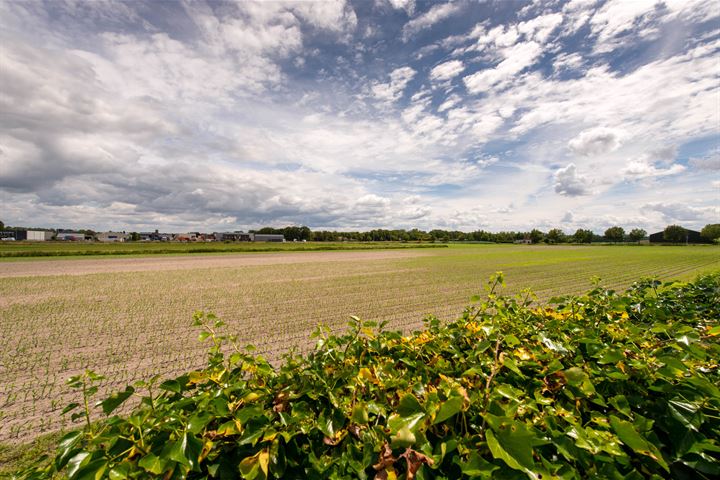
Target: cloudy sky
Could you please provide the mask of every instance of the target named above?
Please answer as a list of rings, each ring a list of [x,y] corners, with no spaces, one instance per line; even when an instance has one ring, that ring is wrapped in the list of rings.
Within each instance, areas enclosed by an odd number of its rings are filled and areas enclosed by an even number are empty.
[[[590,228],[600,232],[612,224],[655,231],[673,222],[692,228],[720,222],[720,2],[688,0],[590,0],[523,2],[386,0],[269,2],[57,0],[0,0],[0,220],[11,225],[136,230],[233,230],[264,226],[307,225],[314,229],[435,228],[474,230]]]

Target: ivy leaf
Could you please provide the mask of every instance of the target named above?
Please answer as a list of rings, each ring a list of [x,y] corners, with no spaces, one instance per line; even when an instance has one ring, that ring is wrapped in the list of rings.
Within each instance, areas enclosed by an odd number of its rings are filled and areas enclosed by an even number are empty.
[[[459,465],[463,474],[472,477],[479,477],[483,479],[488,479],[492,478],[492,472],[499,469],[499,467],[485,460],[476,452],[471,452],[468,457],[468,461],[459,463]]]
[[[463,403],[463,398],[459,396],[453,396],[441,404],[437,414],[433,422],[434,425],[442,422],[459,413],[462,409]]]
[[[501,420],[500,423],[495,422],[491,423],[492,429],[486,431],[488,445],[494,458],[501,459],[512,468],[517,470],[524,471],[526,474],[531,475],[538,471],[533,460],[533,451],[532,447],[534,436],[528,429],[525,424],[517,421],[503,419],[497,416],[495,420]]]
[[[169,451],[168,457],[173,460],[192,469],[196,469],[198,465],[200,455],[202,451],[202,442],[193,435],[184,432],[181,438],[174,442]]]
[[[162,474],[165,469],[164,463],[159,457],[152,453],[148,453],[147,455],[142,458],[138,462],[138,466],[142,468],[146,471],[153,474],[158,475]]]
[[[108,415],[129,398],[130,398],[136,390],[131,386],[127,386],[125,390],[120,392],[116,392],[106,399],[98,403],[97,405],[100,405],[105,415]]]
[[[669,468],[658,449],[651,443],[646,440],[635,428],[632,423],[611,415],[610,418],[610,423],[613,429],[623,443],[637,453],[649,457],[659,464],[663,469],[669,472]]]
[[[75,448],[76,445],[83,435],[83,431],[74,431],[63,436],[58,445],[57,454],[55,461],[55,465],[58,470],[62,469],[67,463],[70,458],[77,454],[79,450]]]

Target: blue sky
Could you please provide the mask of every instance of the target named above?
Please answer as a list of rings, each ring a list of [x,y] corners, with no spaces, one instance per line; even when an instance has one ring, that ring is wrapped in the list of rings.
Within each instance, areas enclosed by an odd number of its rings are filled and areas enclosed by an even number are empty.
[[[389,0],[295,2],[131,1],[0,1],[0,217],[6,224],[132,230],[229,230],[300,224],[316,229],[439,228],[468,230],[591,229],[600,232],[612,225],[656,231],[673,222],[695,229],[720,220],[720,2],[687,0],[436,2]]]

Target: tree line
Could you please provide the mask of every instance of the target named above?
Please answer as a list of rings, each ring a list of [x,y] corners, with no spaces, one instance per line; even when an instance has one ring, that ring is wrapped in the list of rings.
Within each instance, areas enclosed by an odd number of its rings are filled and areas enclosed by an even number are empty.
[[[264,227],[254,232],[262,234],[281,234],[289,241],[388,241],[467,242],[512,243],[518,241],[533,243],[550,243],[637,242],[646,239],[648,234],[644,229],[634,228],[627,232],[623,227],[615,226],[609,228],[601,235],[586,229],[578,229],[569,235],[557,227],[546,232],[537,229],[526,231],[509,231],[493,232],[478,230],[470,232],[436,229],[425,231],[417,229],[376,229],[364,232],[356,231],[336,231],[320,230],[314,231],[305,226],[289,226],[282,228]],[[665,241],[673,243],[681,243],[685,241],[687,229],[676,225],[669,225],[664,232]],[[720,224],[709,224],[700,232],[703,238],[711,242],[720,238]]]

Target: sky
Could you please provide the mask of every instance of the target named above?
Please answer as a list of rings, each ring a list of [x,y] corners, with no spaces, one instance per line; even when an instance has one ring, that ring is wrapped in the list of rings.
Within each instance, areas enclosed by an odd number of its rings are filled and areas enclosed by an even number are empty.
[[[695,229],[720,221],[720,2],[692,0],[455,1],[450,3],[409,0],[220,2],[216,1],[0,0],[0,219],[7,225],[149,231],[232,231],[268,226],[306,225],[313,229],[364,230],[379,228],[483,230],[590,229],[601,233],[611,225],[657,231],[672,223]]]

